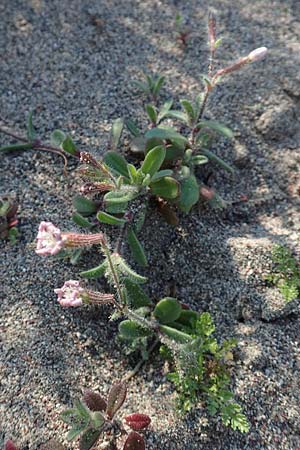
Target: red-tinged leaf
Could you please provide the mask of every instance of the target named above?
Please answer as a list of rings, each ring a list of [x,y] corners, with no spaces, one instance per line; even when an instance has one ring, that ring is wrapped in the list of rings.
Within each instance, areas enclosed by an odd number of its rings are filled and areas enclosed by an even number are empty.
[[[7,440],[9,441],[6,441],[5,446],[5,450],[17,450],[16,446],[14,444],[11,440]]]
[[[86,390],[84,393],[84,401],[85,403],[91,411],[106,411],[107,405],[106,401],[103,399],[101,395],[97,393],[90,390]]]
[[[145,450],[145,442],[143,436],[133,431],[131,431],[126,440],[124,445],[123,450]]]
[[[107,407],[106,411],[109,418],[112,419],[113,417],[123,404],[126,398],[127,391],[126,384],[122,382],[118,383],[115,383],[112,387],[109,394],[107,403]]]
[[[151,420],[149,416],[145,414],[135,413],[125,417],[125,420],[132,430],[138,431],[143,429],[147,427],[151,422]]]

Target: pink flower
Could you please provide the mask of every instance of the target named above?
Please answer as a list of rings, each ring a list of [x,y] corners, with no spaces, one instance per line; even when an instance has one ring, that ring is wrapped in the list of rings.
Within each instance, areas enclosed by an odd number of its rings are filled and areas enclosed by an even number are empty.
[[[61,306],[68,307],[75,307],[83,305],[83,295],[85,291],[80,285],[79,281],[74,280],[70,280],[65,282],[62,288],[56,289],[54,291],[58,296],[58,301]]]
[[[59,228],[55,227],[51,222],[46,222],[42,221],[39,226],[39,229],[37,237],[37,244],[36,253],[43,256],[50,255],[54,255],[58,253],[62,248],[64,244],[62,234]]]
[[[252,51],[248,56],[248,60],[251,62],[259,61],[259,60],[263,59],[266,55],[268,51],[269,50],[265,47],[261,47]]]

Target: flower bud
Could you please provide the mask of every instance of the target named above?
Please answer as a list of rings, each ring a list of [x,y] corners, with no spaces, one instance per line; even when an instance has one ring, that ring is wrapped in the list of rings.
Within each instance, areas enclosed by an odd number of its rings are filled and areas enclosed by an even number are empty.
[[[260,60],[264,58],[266,55],[268,51],[269,50],[265,47],[262,47],[258,48],[249,53],[248,58],[249,62],[255,62]]]

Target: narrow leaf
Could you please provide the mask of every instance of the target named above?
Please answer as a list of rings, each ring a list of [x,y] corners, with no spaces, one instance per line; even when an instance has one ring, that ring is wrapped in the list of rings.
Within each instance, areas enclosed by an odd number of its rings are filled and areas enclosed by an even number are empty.
[[[158,123],[166,117],[169,111],[173,104],[173,100],[171,99],[165,102],[160,109],[157,120],[158,122]]]
[[[139,284],[141,284],[147,281],[147,278],[140,275],[133,270],[125,261],[122,257],[118,256],[116,262],[121,273],[127,277],[133,282]]]
[[[171,110],[166,114],[166,117],[168,117],[172,118],[177,119],[185,123],[186,125],[188,122],[188,117],[186,113],[181,111]]]
[[[136,191],[132,189],[133,190],[128,190],[112,191],[105,194],[104,199],[105,203],[109,205],[116,204],[123,204],[133,199],[137,196],[137,192]]]
[[[78,225],[85,228],[92,228],[94,225],[85,218],[80,214],[77,212],[75,212],[72,216],[72,220]]]
[[[157,172],[156,173],[152,178],[152,182],[158,181],[158,180],[167,176],[169,176],[173,175],[173,171],[169,169],[165,169]]]
[[[158,171],[162,164],[164,160],[166,153],[166,152],[165,148],[161,146],[157,146],[148,152],[142,165],[141,169],[144,174],[149,174],[152,178],[157,171]]]
[[[64,151],[73,156],[79,157],[79,151],[77,150],[75,145],[71,137],[69,135],[63,140],[62,145],[62,147]]]
[[[115,150],[117,149],[121,136],[124,124],[124,120],[122,118],[118,118],[113,122],[111,132],[111,147]]]
[[[107,404],[107,408],[106,411],[109,418],[112,419],[118,410],[120,409],[124,402],[126,398],[127,390],[126,384],[122,382],[118,382],[120,383],[115,383],[112,387],[109,393]]]
[[[112,225],[118,225],[118,226],[122,225],[126,223],[126,220],[119,218],[113,216],[105,212],[101,211],[97,213],[97,218],[100,222]]]
[[[125,289],[126,287],[127,297],[129,301],[129,306],[134,309],[135,309],[146,306],[151,306],[152,304],[150,298],[149,298],[141,287],[135,283],[133,283],[130,279],[126,278],[124,281]]]
[[[207,127],[213,130],[226,137],[231,139],[233,136],[233,132],[227,127],[221,123],[217,121],[211,120],[202,120],[195,126],[200,129],[204,127]]]
[[[75,427],[73,428],[68,432],[67,437],[66,437],[68,441],[70,441],[74,439],[81,434],[81,432],[85,429],[83,428],[79,428]]]
[[[205,149],[201,149],[201,153],[206,156],[209,160],[214,162],[230,173],[233,174],[235,173],[234,169],[222,159],[209,150]]]
[[[146,111],[151,122],[155,125],[157,121],[157,112],[154,106],[150,104],[147,104],[145,107]]]
[[[156,96],[158,95],[165,81],[165,77],[163,76],[159,76],[157,80],[155,81],[152,92]]]
[[[193,341],[193,337],[187,334],[169,326],[163,325],[161,325],[160,328],[167,336],[179,343],[185,344],[190,342]]]
[[[135,137],[137,137],[141,135],[141,132],[137,126],[131,119],[127,119],[126,121],[125,119],[125,124],[129,132]]]
[[[192,105],[188,100],[184,99],[182,100],[180,100],[180,102],[188,117],[190,123],[191,125],[194,121],[196,117],[196,114]]]
[[[136,261],[140,266],[145,267],[148,265],[147,259],[143,248],[132,228],[133,227],[128,227],[127,239],[133,256]]]
[[[81,272],[80,271],[80,276],[90,279],[97,278],[103,275],[104,275],[108,265],[106,260],[103,262],[98,266],[94,268]]]
[[[179,202],[179,206],[181,210],[187,213],[191,210],[192,206],[198,202],[200,194],[199,193],[199,186],[197,181],[194,175],[190,175],[189,177],[182,180],[181,183],[181,192]]]

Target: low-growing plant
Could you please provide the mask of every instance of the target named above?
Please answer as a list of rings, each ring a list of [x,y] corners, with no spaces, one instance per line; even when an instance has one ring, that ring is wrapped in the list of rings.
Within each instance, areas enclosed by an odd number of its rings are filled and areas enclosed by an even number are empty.
[[[293,255],[290,249],[287,247],[279,245],[275,245],[273,249],[272,254],[272,260],[274,265],[274,269],[272,273],[264,278],[278,288],[285,299],[288,302],[295,299],[300,297],[300,270],[299,263]]]
[[[175,17],[175,29],[176,39],[178,42],[181,48],[184,49],[187,47],[189,39],[191,32],[189,28],[185,23],[184,17],[179,13],[177,13]]]
[[[66,438],[71,441],[81,435],[79,446],[80,450],[88,450],[93,447],[98,440],[102,437],[103,440],[101,448],[108,450],[117,450],[119,448],[119,441],[123,439],[122,450],[145,450],[145,441],[143,436],[139,432],[146,429],[152,421],[147,414],[135,413],[126,416],[123,421],[116,419],[116,415],[122,406],[126,398],[127,388],[124,382],[114,383],[106,400],[98,393],[89,390],[85,391],[83,401],[77,400],[74,407],[61,413],[61,417],[64,422],[72,427]],[[133,431],[128,432],[126,427]]]
[[[93,268],[82,271],[80,275],[85,279],[105,277],[114,293],[103,293],[91,290],[78,280],[68,280],[61,288],[55,289],[60,305],[67,307],[76,307],[86,304],[110,304],[115,309],[111,319],[119,320],[119,337],[128,344],[129,351],[140,349],[144,361],[159,342],[169,349],[175,367],[171,378],[178,390],[180,409],[186,411],[202,399],[211,413],[220,412],[224,424],[244,432],[248,426],[239,406],[232,399],[232,395],[228,389],[230,379],[225,358],[233,344],[230,340],[220,345],[211,335],[214,329],[210,316],[189,310],[175,298],[165,297],[154,304],[141,286],[148,279],[134,270],[124,257],[124,244],[127,243],[136,262],[142,267],[148,266],[148,260],[138,236],[142,229],[150,200],[154,199],[160,211],[170,224],[178,224],[177,209],[187,213],[202,198],[215,205],[222,205],[222,198],[205,184],[205,178],[199,169],[211,160],[232,174],[234,170],[210,150],[212,137],[216,133],[232,138],[232,131],[218,122],[203,116],[210,94],[223,77],[265,56],[267,49],[262,46],[223,69],[214,69],[214,56],[220,42],[216,37],[216,22],[214,16],[210,15],[208,28],[210,52],[208,75],[203,77],[204,91],[196,96],[193,101],[185,99],[180,100],[181,110],[177,109],[172,98],[159,105],[159,96],[165,77],[146,75],[146,83],[135,84],[151,102],[144,105],[150,124],[144,132],[130,119],[118,119],[113,123],[109,149],[102,159],[94,157],[91,153],[78,150],[72,139],[60,130],[55,130],[51,136],[51,144],[46,144],[36,137],[31,115],[28,124],[27,137],[19,139],[20,143],[2,148],[5,152],[23,147],[55,152],[64,157],[69,154],[79,159],[81,165],[77,171],[85,181],[73,202],[75,210],[72,221],[91,232],[86,234],[63,232],[50,222],[41,222],[37,238],[37,253],[42,256],[51,255],[71,256],[73,262],[77,260],[83,250],[94,245],[99,247],[103,256]],[[125,125],[132,137],[129,146],[131,153],[127,160],[118,150]],[[99,229],[99,223],[112,226],[119,231],[110,238]],[[9,135],[17,139],[17,135],[4,130]]]

